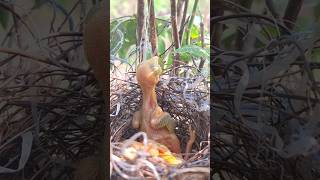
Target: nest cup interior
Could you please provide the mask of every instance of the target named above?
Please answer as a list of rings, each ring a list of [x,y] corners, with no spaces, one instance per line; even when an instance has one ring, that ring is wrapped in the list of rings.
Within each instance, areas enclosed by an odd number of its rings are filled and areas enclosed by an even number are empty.
[[[183,153],[189,138],[189,125],[191,123],[192,129],[196,131],[196,140],[193,146],[193,153],[202,149],[208,140],[209,126],[209,110],[203,111],[199,111],[190,101],[186,100],[182,91],[186,84],[182,82],[187,80],[186,79],[172,78],[169,81],[161,78],[156,88],[157,98],[159,106],[165,111],[169,113],[176,122],[176,127],[175,132],[179,139],[181,144],[182,153]],[[127,81],[116,79],[111,79],[110,103],[111,121],[110,125],[111,135],[111,142],[120,142],[131,137],[133,135],[139,131],[135,129],[134,130],[131,124],[133,113],[140,109],[142,104],[142,93],[138,84],[132,81],[135,76],[131,76]],[[208,96],[208,92],[198,89],[194,89],[191,95],[196,102],[203,102]],[[199,146],[204,143],[201,147]]]

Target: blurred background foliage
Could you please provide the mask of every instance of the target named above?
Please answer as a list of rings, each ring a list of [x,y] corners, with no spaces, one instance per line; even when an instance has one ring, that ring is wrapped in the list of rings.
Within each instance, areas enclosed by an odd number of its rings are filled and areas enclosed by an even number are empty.
[[[267,180],[280,179],[287,180],[291,179],[318,180],[320,176],[320,166],[319,115],[320,109],[319,102],[320,58],[319,54],[320,24],[320,1],[315,0],[211,0],[213,17],[211,18],[212,36],[211,67],[213,71],[210,95],[213,99],[211,106],[213,118],[211,122],[212,141],[211,164],[215,174],[213,179],[260,179]]]
[[[87,62],[82,44],[82,35],[85,18],[96,1],[88,0],[0,0],[0,179],[8,180],[15,179],[72,179],[74,169],[81,165],[73,165],[83,158],[98,154],[104,132],[105,111],[101,88],[99,87]],[[84,166],[91,166],[86,162]]]
[[[135,0],[126,0],[120,1],[112,0],[110,3],[110,18],[113,19],[118,17],[127,16],[131,16],[137,13],[137,1]],[[170,16],[170,0],[156,0],[154,5],[155,9],[155,15],[160,18],[161,17],[166,17]],[[204,17],[204,21],[208,29],[209,26],[210,10],[210,0],[202,0],[199,4],[199,10]],[[194,0],[189,1],[188,12],[189,16],[190,15],[192,11],[192,5],[194,2]]]
[[[161,0],[155,0],[154,2],[158,40],[158,54],[159,54],[162,67],[167,70],[171,68],[173,64],[173,57],[174,53],[180,53],[180,61],[187,65],[191,65],[198,68],[202,59],[205,63],[204,68],[201,68],[203,73],[208,75],[209,69],[209,49],[210,39],[209,34],[210,4],[210,0],[201,0],[198,4],[193,22],[190,29],[190,39],[191,43],[188,43],[186,32],[189,21],[185,23],[184,34],[181,43],[180,49],[173,50],[173,45],[172,30],[170,18],[170,0],[159,1]],[[110,31],[111,42],[111,60],[120,60],[121,63],[133,65],[137,62],[137,50],[136,46],[137,40],[136,30],[137,26],[136,16],[137,12],[137,1],[131,1],[127,0],[121,1],[112,0],[110,4],[111,32]],[[195,0],[190,0],[188,5],[187,16],[187,20],[190,20],[189,16],[191,16]],[[203,30],[204,38],[202,45],[201,36],[201,22],[204,26]],[[147,48],[147,58],[151,58],[151,50]]]

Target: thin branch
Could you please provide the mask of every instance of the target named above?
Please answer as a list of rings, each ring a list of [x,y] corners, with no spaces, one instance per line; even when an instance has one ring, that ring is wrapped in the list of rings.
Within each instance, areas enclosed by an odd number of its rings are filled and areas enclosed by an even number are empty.
[[[237,32],[237,37],[235,46],[236,46],[235,48],[239,50],[244,50],[243,47],[244,49],[244,44],[242,43],[244,43],[243,39],[246,35],[241,32],[242,31],[238,29]],[[250,0],[239,0],[240,5],[245,8],[250,10],[251,8],[252,2],[254,1]],[[246,42],[248,42],[247,40]]]
[[[144,39],[143,40],[144,25],[145,21],[144,23],[145,18],[144,13],[144,9],[145,5],[144,0],[138,0],[137,11],[137,32],[136,30],[137,36],[137,46],[141,48],[139,48],[139,61],[140,63],[143,59],[143,48],[140,47],[143,47]]]
[[[219,48],[220,46],[220,40],[222,35],[223,29],[223,25],[218,23],[212,23],[210,20],[210,24],[211,22],[213,27],[212,29],[212,33],[210,34],[211,38],[212,45]],[[224,14],[223,5],[221,1],[219,0],[213,0],[212,5],[213,9],[212,12],[212,17],[218,17],[223,15]],[[218,75],[223,73],[221,68],[213,67],[211,69],[210,67],[211,74]],[[217,63],[221,63],[219,61],[218,59]]]
[[[182,7],[184,3],[185,0],[178,0],[177,5],[177,24],[180,25],[181,25],[181,17]]]
[[[49,38],[64,37],[69,36],[73,37],[78,36],[80,37],[84,35],[83,34],[82,32],[55,32],[57,33],[52,33],[47,36],[44,37],[39,40],[51,39]]]
[[[19,25],[17,19],[17,18],[12,12],[12,18],[13,18],[15,33],[16,35],[17,45],[20,50],[22,46],[21,41],[21,36],[19,30]],[[11,7],[13,11],[15,11],[14,4],[11,4]]]
[[[193,7],[191,18],[188,25],[186,32],[186,43],[187,45],[190,44],[190,33],[193,23],[196,12],[196,11],[198,4],[199,0],[195,0]]]
[[[158,55],[157,48],[157,39],[156,24],[155,19],[154,4],[154,0],[150,0],[148,1],[149,3],[150,14],[149,17],[150,29],[149,33],[150,35],[150,39],[152,50],[152,54],[156,56]]]
[[[272,15],[273,16],[277,19],[279,18],[279,15],[276,10],[273,0],[265,0],[266,5],[268,9]]]
[[[180,42],[182,42],[183,35],[184,31],[185,24],[187,11],[188,7],[189,0],[185,0],[184,7],[183,15],[180,26],[179,37]]]
[[[76,44],[76,45],[71,47],[64,51],[65,53],[58,56],[53,59],[39,57],[39,56],[32,55],[28,53],[22,51],[10,49],[8,48],[0,48],[0,52],[9,54],[16,55],[26,58],[28,58],[31,60],[37,61],[46,64],[51,65],[57,67],[64,67],[72,70],[76,72],[81,73],[87,74],[87,72],[86,71],[79,68],[73,67],[64,62],[56,62],[56,61],[65,57],[68,52],[80,46],[82,44]]]
[[[206,47],[204,45],[204,25],[202,21],[200,24],[200,32],[201,44],[202,48]],[[199,66],[199,70],[201,71],[204,65],[205,60],[202,56],[201,59]]]
[[[68,14],[67,14],[62,22],[58,28],[58,30],[56,31],[60,32],[63,26],[67,21],[68,19],[70,23],[71,20],[72,22],[71,17],[71,15],[80,3],[82,1],[78,0],[71,9],[69,13],[68,11]]]
[[[179,35],[178,32],[177,27],[176,10],[176,1],[174,0],[170,0],[171,6],[171,19],[172,31],[174,42],[175,49],[181,48],[180,47]],[[173,68],[177,67],[179,65],[179,61],[180,57],[178,53],[176,53],[173,62]],[[177,71],[174,71],[175,74],[177,74]]]
[[[0,0],[0,7],[1,7],[9,11],[15,16],[16,16],[18,20],[20,20],[23,25],[25,26],[32,36],[33,38],[37,39],[31,28],[29,26],[18,13],[17,13],[8,5],[6,4],[8,3],[2,2]]]
[[[284,17],[283,16],[284,23],[289,29],[293,29],[299,13],[303,3],[303,0],[289,0],[288,4],[287,5]]]

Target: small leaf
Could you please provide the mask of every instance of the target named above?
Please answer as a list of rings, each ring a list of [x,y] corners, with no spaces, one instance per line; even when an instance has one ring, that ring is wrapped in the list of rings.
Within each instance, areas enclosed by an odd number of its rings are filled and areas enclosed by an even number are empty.
[[[231,49],[234,42],[236,38],[237,34],[237,33],[230,29],[226,29],[228,30],[225,30],[225,32],[223,32],[221,40],[221,44],[225,47],[223,48]]]
[[[65,0],[57,0],[57,3],[62,4],[60,5],[66,6],[67,5],[67,1]]]
[[[196,28],[198,27],[194,25],[191,27],[191,31],[190,36],[192,39],[196,39],[199,38],[200,34],[200,32],[199,28]]]
[[[298,50],[291,46],[292,47],[287,47],[283,49],[272,63],[267,67],[258,72],[254,73],[251,77],[249,82],[250,86],[256,85],[260,85],[275,77],[280,73],[287,70],[290,66],[297,58],[300,54]]]
[[[166,49],[165,42],[163,38],[164,37],[159,37],[158,42],[158,52],[159,54],[163,54],[164,53]]]
[[[180,56],[180,60],[181,60],[188,63],[192,58],[191,57],[188,53],[181,53]]]
[[[114,31],[110,33],[111,39],[111,49],[118,49],[114,52],[118,53],[119,57],[122,58],[126,58],[129,50],[132,45],[135,45],[136,41],[136,19],[130,18],[130,19],[122,21],[113,21],[111,24],[111,29],[115,28],[115,31]],[[120,45],[120,47],[116,47],[116,46]]]
[[[0,8],[0,22],[1,26],[5,29],[7,27],[9,19],[9,12],[5,9],[1,7]]]
[[[316,6],[314,8],[314,15],[316,20],[318,20],[320,16],[320,2],[318,2]]]
[[[188,53],[195,57],[201,57],[209,59],[209,57],[210,57],[208,52],[204,49],[198,46],[192,45],[187,45],[185,46],[184,46],[180,48],[175,50],[176,53]]]
[[[35,0],[34,3],[34,4],[32,8],[33,9],[35,9],[40,8],[40,7],[48,2],[47,0]]]
[[[128,18],[128,17],[119,18],[112,21],[110,29],[111,29],[110,36],[111,38],[110,43],[111,47],[110,48],[112,51],[112,55],[117,56],[121,58],[127,58],[129,50],[133,45],[135,46],[137,41],[137,37],[136,33],[137,23],[136,17],[132,17]],[[161,35],[160,37],[164,37],[169,36],[166,30],[170,28],[167,27],[168,22],[164,20],[160,19],[156,19],[157,31],[157,33]],[[165,43],[163,42],[158,42],[161,43]],[[158,48],[162,48],[162,44],[161,47]],[[160,39],[159,36],[158,39]],[[164,49],[163,52],[165,51]]]
[[[168,59],[165,65],[167,66],[165,67],[168,67],[172,65],[173,63],[173,58],[172,53],[168,58]]]
[[[241,115],[240,109],[241,105],[241,100],[244,93],[248,84],[249,80],[249,70],[247,65],[242,61],[237,64],[237,65],[242,71],[243,75],[242,75],[240,80],[236,88],[236,93],[234,99],[235,108],[238,114]]]
[[[146,59],[149,59],[153,57],[151,48],[147,48],[145,49],[146,53]]]

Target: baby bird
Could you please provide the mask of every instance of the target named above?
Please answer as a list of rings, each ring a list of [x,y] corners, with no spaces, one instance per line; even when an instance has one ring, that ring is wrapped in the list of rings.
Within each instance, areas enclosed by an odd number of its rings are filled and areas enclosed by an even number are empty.
[[[162,72],[160,65],[158,63],[159,58],[156,56],[148,60],[142,62],[138,67],[136,73],[137,80],[142,90],[143,96],[143,103],[142,107],[139,111],[135,112],[133,117],[132,124],[133,128],[139,129],[147,134],[147,137],[153,140],[166,146],[172,152],[178,155],[181,154],[180,142],[174,131],[176,124],[174,120],[169,113],[163,111],[157,103],[156,91],[155,90],[156,85],[159,81],[159,77]],[[192,145],[195,140],[195,131],[192,131],[190,127],[190,138],[186,148],[186,153],[189,153],[191,151]],[[189,156],[185,156],[185,160],[186,158]]]

